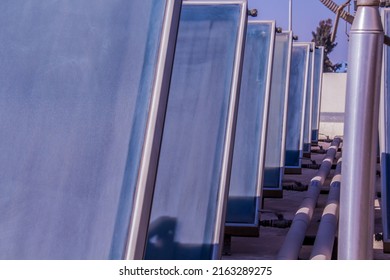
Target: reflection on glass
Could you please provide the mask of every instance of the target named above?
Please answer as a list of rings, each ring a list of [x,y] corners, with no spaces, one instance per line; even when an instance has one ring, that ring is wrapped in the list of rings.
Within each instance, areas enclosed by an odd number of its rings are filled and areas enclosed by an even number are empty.
[[[274,22],[250,22],[247,27],[247,33],[244,58],[237,123],[234,147],[233,159],[226,222],[231,223],[257,224],[258,220],[257,218],[259,195],[261,192],[261,183],[258,178],[262,178],[263,169],[258,166],[263,166],[265,141],[265,127],[267,119],[269,91],[270,75],[268,71],[272,62],[270,54],[274,39]]]
[[[102,259],[122,257],[142,147],[155,68],[166,1],[156,0],[122,0],[100,1],[82,0],[56,1],[2,0],[0,14],[0,81],[0,171],[0,259]]]
[[[308,60],[309,44],[293,44],[290,73],[289,96],[287,121],[286,144],[286,148],[285,167],[295,167],[300,168],[303,149],[303,124],[305,109],[304,111],[308,65]]]
[[[241,5],[232,5],[185,4],[182,8],[177,45],[175,56],[159,163],[154,196],[145,259],[211,259],[214,248],[213,236],[216,225],[217,203],[219,190],[228,112],[240,19]]]
[[[287,109],[286,111],[288,94],[287,89],[288,89],[290,69],[289,68],[291,49],[291,33],[282,33],[280,34],[276,34],[273,64],[272,80],[270,98],[269,112],[267,133],[264,178],[263,189],[282,189],[281,179],[282,181],[284,163],[285,143],[286,123],[285,125]]]

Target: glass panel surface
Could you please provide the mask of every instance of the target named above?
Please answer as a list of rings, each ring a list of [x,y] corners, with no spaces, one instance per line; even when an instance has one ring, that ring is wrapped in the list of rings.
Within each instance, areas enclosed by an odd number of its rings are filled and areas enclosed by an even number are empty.
[[[384,241],[386,242],[390,242],[390,235],[389,237],[390,229],[390,225],[389,221],[390,215],[390,197],[389,193],[390,179],[390,154],[388,153],[382,153],[381,158],[381,171],[383,175],[382,174],[381,182],[385,188],[383,188],[382,193],[382,210],[384,226],[383,228],[384,232]]]
[[[389,104],[390,100],[390,52],[389,47],[386,47],[385,50],[385,79],[384,86],[385,94],[384,98],[385,102],[384,101],[385,107],[385,151],[386,153],[390,153],[390,108]],[[390,36],[390,10],[386,9],[385,10],[385,34]]]
[[[265,159],[264,182],[263,189],[282,189],[282,183],[281,185],[284,162],[281,160],[284,158],[285,148],[285,143],[284,139],[286,131],[286,115],[287,97],[286,99],[290,71],[289,67],[291,48],[291,33],[282,33],[280,34],[276,34],[271,87],[269,111],[267,134]]]
[[[320,107],[321,101],[322,83],[323,67],[324,47],[316,47],[315,50],[315,60],[314,71],[313,100],[312,123],[312,142],[318,142],[319,136],[319,123]]]
[[[390,98],[390,52],[389,47],[385,46],[384,49],[384,91],[383,96],[384,104],[384,108],[383,112],[384,116],[382,116],[384,124],[384,141],[383,150],[381,156],[382,174],[382,201],[383,229],[384,230],[383,235],[384,243],[390,243],[390,174],[390,129],[390,110],[389,106]],[[383,18],[384,24],[385,34],[390,35],[390,9],[384,9],[384,20]]]
[[[312,98],[313,94],[313,90],[314,60],[314,43],[310,43],[310,48],[308,68],[308,79],[306,85],[306,97],[305,104],[304,127],[304,141],[303,152],[306,153],[310,154],[311,150],[311,139],[312,131],[311,133],[312,121],[312,109],[313,100]]]
[[[268,72],[270,64],[272,61],[271,53],[274,39],[274,22],[248,22],[247,31],[239,104],[238,115],[235,139],[233,157],[226,222],[233,223],[258,224],[257,214],[259,206],[261,186],[258,179],[262,177],[263,169],[259,166],[263,166],[265,146],[265,129],[267,118],[269,93],[270,73]]]
[[[287,129],[286,136],[286,150],[285,167],[295,167],[300,168],[303,149],[303,122],[305,111],[304,109],[307,77],[308,65],[308,59],[309,45],[293,44],[290,73],[289,94],[288,101]]]
[[[241,18],[241,5],[187,4],[183,3],[177,45],[175,56],[159,163],[158,168],[145,259],[211,259],[214,248],[213,236],[216,226],[217,205],[227,125],[228,111],[231,91],[236,48]]]
[[[57,1],[47,0],[2,0],[0,12],[0,171],[0,259],[104,259],[122,256],[125,242],[147,119],[166,0],[106,0],[102,1],[82,0]]]

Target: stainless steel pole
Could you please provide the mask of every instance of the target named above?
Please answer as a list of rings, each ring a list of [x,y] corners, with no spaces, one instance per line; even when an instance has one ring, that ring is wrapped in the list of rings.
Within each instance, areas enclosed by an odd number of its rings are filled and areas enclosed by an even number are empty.
[[[379,0],[359,0],[357,13],[351,29],[350,35],[345,122],[342,170],[343,170],[340,203],[340,218],[338,252],[339,259],[373,259],[373,237],[374,193],[376,154],[378,135],[379,97],[381,78],[382,51],[384,34],[379,12]]]

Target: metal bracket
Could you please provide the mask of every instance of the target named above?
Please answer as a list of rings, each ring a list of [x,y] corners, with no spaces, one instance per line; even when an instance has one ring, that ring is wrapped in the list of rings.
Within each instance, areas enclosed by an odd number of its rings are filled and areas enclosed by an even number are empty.
[[[337,15],[337,14],[339,7],[336,3],[331,0],[319,0],[320,2]],[[344,19],[347,22],[351,24],[352,24],[354,20],[354,16],[347,12],[343,10],[342,10],[339,15],[339,19],[340,18]],[[379,6],[379,1],[372,0],[372,1],[367,0],[363,0],[361,1],[357,1],[357,5],[375,5]],[[390,46],[390,37],[386,35],[384,35],[384,44],[388,46]],[[331,35],[333,36],[334,31]]]

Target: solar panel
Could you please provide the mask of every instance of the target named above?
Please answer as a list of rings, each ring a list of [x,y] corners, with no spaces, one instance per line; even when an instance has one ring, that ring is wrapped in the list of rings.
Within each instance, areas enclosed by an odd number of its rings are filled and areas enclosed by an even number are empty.
[[[274,48],[275,30],[275,21],[248,21],[244,57],[243,72],[242,77],[236,130],[234,146],[233,158],[228,200],[225,233],[236,235],[258,235],[258,212],[260,208],[264,165],[265,144],[267,124],[270,86],[272,70],[272,61]]]
[[[390,87],[389,83],[390,67],[390,55],[388,46],[384,46],[383,61],[384,65],[383,70],[383,78],[381,98],[380,121],[380,127],[379,132],[380,136],[381,166],[381,203],[383,227],[383,238],[384,252],[389,253],[390,251],[390,178],[390,135],[390,110],[389,106],[390,98]],[[384,30],[386,35],[390,35],[390,9],[383,9],[382,16]]]
[[[309,158],[310,158],[311,150],[311,139],[312,133],[311,129],[312,125],[313,98],[314,86],[314,78],[315,56],[315,43],[310,43],[309,65],[308,74],[308,79],[306,87],[306,99],[305,106],[304,129],[304,135],[303,156]]]
[[[147,192],[149,186],[140,184],[141,177],[153,175],[153,163],[145,153],[156,156],[158,137],[155,120],[162,117],[158,106],[165,106],[161,101],[166,97],[170,71],[162,71],[170,68],[178,20],[177,13],[180,8],[180,1],[142,0],[118,0],[102,1],[80,0],[58,1],[2,0],[0,14],[0,81],[0,171],[0,259],[94,259],[123,258],[128,241],[136,237],[128,233],[128,229],[138,232],[140,224],[128,223],[134,218],[133,207],[137,207],[138,212],[149,205],[133,201],[137,192]]]
[[[276,33],[271,86],[267,134],[265,162],[263,190],[264,197],[282,197],[282,180],[284,172],[285,145],[286,137],[287,108],[289,84],[292,41],[292,32]]]
[[[294,43],[293,45],[292,52],[289,89],[287,121],[286,144],[285,167],[285,172],[290,173],[301,173],[301,164],[303,153],[304,119],[305,121],[305,107],[307,87],[309,63],[310,45],[309,43]]]
[[[145,256],[146,259],[215,259],[220,257],[229,178],[231,166],[232,148],[238,97],[240,70],[245,34],[247,7],[246,0],[222,1],[194,1],[183,1],[171,83],[156,181]]]
[[[322,85],[323,68],[324,54],[324,47],[320,46],[315,48],[315,56],[314,77],[313,81],[314,83],[313,88],[313,92],[312,127],[312,143],[318,143],[319,137],[319,126],[321,101]]]

